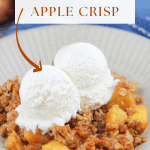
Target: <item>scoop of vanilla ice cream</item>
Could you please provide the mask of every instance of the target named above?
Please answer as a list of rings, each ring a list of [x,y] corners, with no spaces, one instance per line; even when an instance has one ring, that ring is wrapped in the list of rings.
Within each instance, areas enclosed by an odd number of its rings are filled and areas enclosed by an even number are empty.
[[[105,104],[110,100],[119,80],[114,80],[114,78],[111,74],[110,70],[108,67],[106,59],[102,51],[93,45],[88,43],[76,43],[64,47],[58,51],[54,59],[54,65],[65,71],[71,78],[74,83],[77,87],[78,88],[81,102],[81,106],[88,108],[95,109]]]
[[[21,103],[16,109],[18,113],[18,117],[15,122],[17,124],[22,128],[26,128],[28,130],[32,130],[35,134],[37,126],[43,131],[44,134],[53,124],[57,124],[58,126],[62,126],[71,119],[72,115],[75,118],[78,110],[80,111],[80,97],[78,91],[76,87],[73,83],[70,78],[65,72],[58,68],[54,66],[43,65],[42,67],[42,71],[33,73],[33,69],[29,70],[25,75],[21,83],[20,92],[19,90],[20,95]]]

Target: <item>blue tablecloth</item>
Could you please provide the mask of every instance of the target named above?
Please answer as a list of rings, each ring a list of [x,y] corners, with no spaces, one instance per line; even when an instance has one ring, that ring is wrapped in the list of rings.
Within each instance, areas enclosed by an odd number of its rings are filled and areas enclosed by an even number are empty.
[[[120,29],[132,32],[140,35],[150,39],[150,0],[134,0],[136,1],[135,6],[136,10],[135,8],[135,23],[134,25],[124,24],[97,24],[103,26],[107,26]],[[39,25],[27,24],[29,25],[25,24],[24,25],[19,24],[18,29],[19,30],[24,30],[37,27],[44,26],[46,25],[38,24]],[[10,34],[14,33],[16,29],[16,25],[14,24],[8,31],[4,36],[10,35]]]

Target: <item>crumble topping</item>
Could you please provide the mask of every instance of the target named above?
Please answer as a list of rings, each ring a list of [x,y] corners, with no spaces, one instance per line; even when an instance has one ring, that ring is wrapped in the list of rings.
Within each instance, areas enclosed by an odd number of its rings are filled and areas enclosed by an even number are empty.
[[[17,77],[13,80],[9,80],[2,86],[0,86],[0,133],[2,137],[6,138],[12,133],[14,133],[19,141],[23,146],[24,150],[41,150],[43,144],[47,143],[53,139],[54,139],[62,143],[72,150],[132,150],[139,145],[140,145],[148,140],[148,137],[141,137],[140,135],[142,131],[141,126],[142,122],[140,121],[127,119],[127,121],[120,123],[119,126],[115,123],[110,122],[106,123],[105,118],[106,120],[106,115],[109,111],[108,107],[104,104],[102,107],[95,110],[92,110],[82,107],[82,112],[78,112],[77,117],[75,118],[71,118],[71,120],[63,126],[58,126],[54,124],[45,135],[42,135],[40,129],[37,129],[37,133],[35,135],[24,130],[20,130],[19,126],[14,123],[18,115],[15,109],[20,103],[19,90],[20,85]],[[138,86],[138,82],[136,83],[126,81],[126,78],[123,76],[119,76],[117,73],[113,72],[112,73],[116,79],[121,79],[117,86],[122,86],[119,91],[120,96],[126,96],[128,89],[131,91],[134,96],[136,105],[138,105],[143,102],[143,97],[136,95],[137,90]],[[132,115],[137,112],[133,107],[129,107],[124,110],[128,117]],[[28,139],[29,136],[24,135],[26,131],[28,135],[29,134],[32,139]]]

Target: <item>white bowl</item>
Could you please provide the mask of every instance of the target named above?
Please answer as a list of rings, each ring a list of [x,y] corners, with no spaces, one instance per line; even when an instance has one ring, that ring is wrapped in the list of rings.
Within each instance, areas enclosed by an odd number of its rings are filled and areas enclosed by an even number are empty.
[[[24,31],[20,31],[18,34],[20,43],[22,48],[27,56],[34,62],[39,65],[39,60],[41,60],[42,64],[50,64],[58,50],[65,45],[77,42],[88,42],[93,44],[102,50],[107,59],[109,67],[120,74],[126,76],[128,80],[136,82],[138,80],[140,84],[139,87],[138,94],[145,97],[144,104],[148,107],[149,113],[149,121],[150,119],[150,40],[135,34],[120,30],[112,28],[104,27],[100,26],[78,25],[58,25],[56,26],[47,26],[36,28],[31,29]],[[9,79],[13,79],[18,74],[20,81],[25,73],[32,67],[23,57],[20,52],[17,46],[16,39],[16,35],[14,34],[0,39],[0,86]],[[145,143],[137,147],[136,149],[150,150],[150,140]],[[148,127],[142,136],[150,136],[150,123]],[[1,142],[2,147],[0,149],[2,150],[4,146],[3,142]]]

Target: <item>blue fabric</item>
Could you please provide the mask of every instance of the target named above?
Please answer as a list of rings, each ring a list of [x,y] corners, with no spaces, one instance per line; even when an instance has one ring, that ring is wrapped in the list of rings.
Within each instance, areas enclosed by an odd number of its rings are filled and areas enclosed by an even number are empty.
[[[135,25],[123,24],[98,24],[96,25],[103,26],[108,26],[114,28],[116,28],[124,30],[135,33],[150,39],[150,0],[135,0]],[[44,26],[51,25],[49,24],[31,24],[19,24],[18,27],[18,31],[20,30],[24,30],[28,29],[33,28]],[[15,33],[16,29],[16,25],[14,24],[8,31],[4,36],[4,37],[9,35],[13,33]]]
[[[140,16],[142,18],[146,17],[150,17],[150,0],[135,0],[135,9],[136,15],[137,13],[139,17]]]

